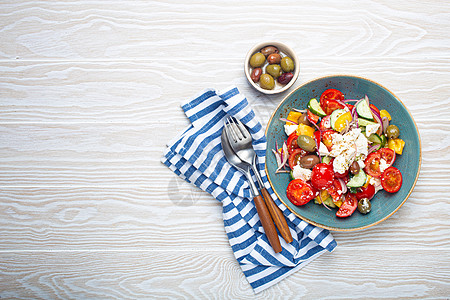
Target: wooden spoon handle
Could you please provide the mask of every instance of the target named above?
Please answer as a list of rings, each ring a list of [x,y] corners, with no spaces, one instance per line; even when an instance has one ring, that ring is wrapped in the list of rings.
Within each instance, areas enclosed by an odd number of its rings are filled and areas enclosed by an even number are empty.
[[[282,251],[282,249],[278,235],[274,224],[270,214],[264,201],[260,194],[253,198],[256,208],[266,235],[268,238],[269,242],[274,250],[275,253],[278,253]]]
[[[287,243],[292,243],[293,239],[288,226],[285,218],[282,212],[278,206],[277,206],[272,198],[268,192],[264,187],[261,191],[269,211],[276,226],[280,232],[282,236]]]

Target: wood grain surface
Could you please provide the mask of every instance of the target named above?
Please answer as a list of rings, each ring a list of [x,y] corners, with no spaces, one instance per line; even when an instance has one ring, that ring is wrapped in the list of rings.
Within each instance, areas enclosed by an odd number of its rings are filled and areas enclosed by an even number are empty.
[[[450,174],[450,2],[441,1],[256,1],[17,1],[0,2],[0,298],[45,299],[344,299],[449,299],[450,293],[450,204],[448,199]],[[189,124],[179,104],[206,88],[224,88],[234,83],[247,96],[259,120],[265,126],[273,110],[286,93],[274,96],[263,95],[249,87],[243,71],[243,59],[254,44],[270,40],[285,42],[293,48],[300,60],[300,75],[294,87],[320,76],[335,74],[350,74],[369,78],[389,88],[408,107],[418,126],[422,145],[422,166],[418,182],[408,201],[390,219],[363,231],[333,233],[339,245],[333,253],[323,255],[304,268],[259,294],[254,294],[233,255],[224,230],[220,202],[178,178],[159,161],[167,143]]]

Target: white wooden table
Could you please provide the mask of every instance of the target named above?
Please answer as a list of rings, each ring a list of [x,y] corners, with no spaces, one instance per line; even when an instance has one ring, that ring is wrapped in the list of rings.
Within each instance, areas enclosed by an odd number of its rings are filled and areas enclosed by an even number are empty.
[[[446,1],[272,1],[17,1],[2,1],[0,8],[0,298],[119,298],[228,298],[233,299],[336,298],[450,298],[450,204],[448,200],[450,175],[450,4]],[[259,41],[278,40],[293,47],[301,61],[300,76],[293,88],[316,77],[333,74],[351,74],[369,78],[386,86],[402,99],[412,113],[421,134],[423,161],[419,180],[410,198],[398,212],[381,224],[362,231],[334,234],[339,246],[333,253],[324,255],[270,289],[255,296],[233,256],[223,227],[220,204],[209,195],[182,181],[159,161],[166,143],[189,124],[179,104],[206,87],[222,88],[235,83],[247,97],[263,125],[284,95],[264,96],[251,88],[244,77],[243,60],[248,50]]]

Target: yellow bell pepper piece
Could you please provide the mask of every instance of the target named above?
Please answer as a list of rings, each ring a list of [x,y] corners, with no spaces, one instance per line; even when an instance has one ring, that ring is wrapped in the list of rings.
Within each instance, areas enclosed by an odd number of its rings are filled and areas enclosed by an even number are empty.
[[[303,124],[299,124],[297,130],[296,129],[297,135],[306,135],[312,138],[314,138],[314,135],[315,129],[307,125]]]
[[[401,155],[404,147],[405,143],[402,139],[397,138],[395,139],[390,139],[388,142],[388,148],[389,148],[395,151],[395,153]]]
[[[384,109],[380,111],[380,116],[381,118],[386,117],[387,117],[389,121],[391,121],[391,117],[389,113],[385,110]]]
[[[346,126],[346,121],[350,122],[352,121],[352,117],[350,112],[347,112],[339,116],[334,125],[335,130],[339,132],[343,130]]]
[[[322,204],[322,200],[326,200],[330,196],[326,190],[321,190],[320,194],[320,198],[318,195],[315,199],[318,203],[318,204]]]
[[[333,199],[333,203],[338,207],[342,207],[341,206],[343,202],[342,200],[334,201]]]
[[[366,174],[367,178],[366,176],[366,181],[364,185],[363,184],[363,188],[367,188],[367,187],[369,184],[369,182],[372,177],[370,175]]]
[[[294,111],[290,111],[286,119],[291,121],[295,122],[296,125],[298,122],[299,117],[303,114],[302,113]],[[288,122],[286,122],[286,125],[294,125],[294,123]]]

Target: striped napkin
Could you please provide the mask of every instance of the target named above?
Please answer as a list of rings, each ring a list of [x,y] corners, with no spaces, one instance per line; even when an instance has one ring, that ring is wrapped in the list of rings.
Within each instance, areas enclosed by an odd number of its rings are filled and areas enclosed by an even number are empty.
[[[255,293],[263,291],[309,263],[327,250],[331,252],[337,245],[331,234],[326,230],[313,226],[298,218],[283,205],[272,190],[264,170],[265,162],[266,140],[263,129],[243,94],[234,86],[220,92],[213,89],[208,89],[181,105],[191,124],[184,132],[169,143],[161,161],[180,177],[209,193],[223,204],[223,217],[226,233],[235,256]],[[283,250],[279,253],[274,253],[265,234],[256,211],[247,180],[240,172],[228,163],[222,150],[220,138],[225,118],[228,114],[240,120],[249,128],[254,141],[253,145],[258,157],[258,166],[267,189],[286,217],[294,241],[290,245],[279,235]]]

